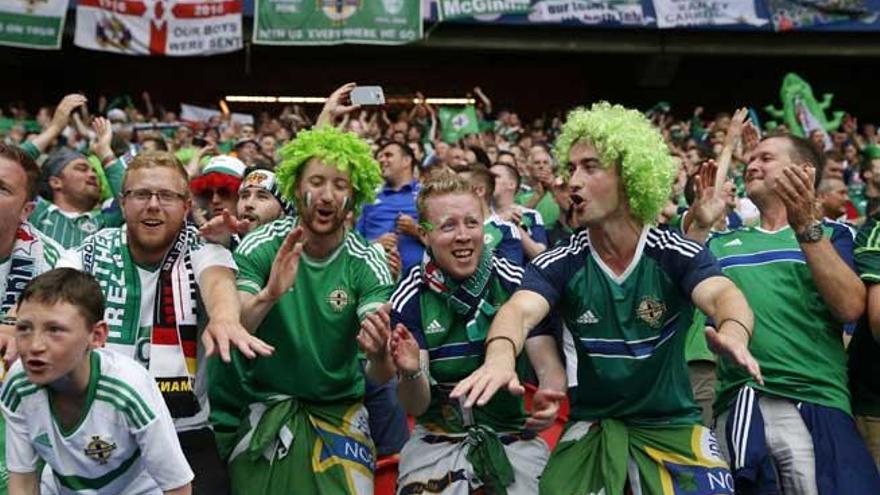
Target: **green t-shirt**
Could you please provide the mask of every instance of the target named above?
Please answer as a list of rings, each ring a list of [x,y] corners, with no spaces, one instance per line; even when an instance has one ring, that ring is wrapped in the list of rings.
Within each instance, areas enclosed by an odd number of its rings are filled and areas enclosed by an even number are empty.
[[[577,383],[570,383],[571,418],[575,420],[598,420],[612,418],[636,424],[697,424],[700,420],[699,410],[693,399],[684,354],[685,340],[694,312],[690,294],[701,281],[721,274],[717,263],[709,251],[671,231],[646,226],[641,234],[635,255],[628,268],[620,275],[614,274],[591,248],[588,231],[584,230],[573,236],[567,244],[542,253],[527,268],[520,290],[530,290],[544,297],[565,323],[576,352],[565,355],[569,366],[576,366]]]
[[[497,256],[492,258],[492,268],[484,300],[491,309],[481,310],[483,316],[462,315],[455,312],[440,295],[425,282],[421,266],[414,266],[392,294],[392,326],[402,322],[413,335],[422,350],[429,353],[429,373],[431,384],[431,401],[427,411],[416,420],[434,430],[439,429],[447,433],[461,433],[466,430],[463,414],[458,402],[449,399],[449,393],[457,383],[482,365],[484,358],[484,342],[495,311],[505,302],[521,281],[522,269]],[[522,398],[500,391],[485,406],[473,408],[473,424],[490,426],[497,431],[516,431],[521,430],[526,417]],[[467,327],[472,324],[470,332]]]
[[[284,294],[268,313],[256,331],[257,336],[275,348],[274,355],[249,362],[245,379],[251,389],[264,398],[276,394],[284,394],[309,401],[324,402],[363,398],[364,380],[359,364],[356,337],[361,319],[387,301],[393,289],[393,281],[383,254],[356,232],[350,231],[336,250],[325,259],[313,259],[302,253],[293,289]],[[266,285],[277,251],[295,224],[294,218],[287,217],[265,225],[249,234],[238,247],[234,256],[239,269],[237,282],[238,290],[255,295]]]
[[[848,348],[849,358],[849,386],[852,397],[853,414],[880,417],[880,346],[873,336],[866,312],[860,320]],[[868,220],[858,233],[855,243],[854,258],[861,279],[869,287],[880,282],[880,225],[876,217]]]
[[[29,222],[42,232],[67,249],[76,247],[88,236],[104,228],[121,226],[124,222],[122,211],[118,204],[111,200],[105,201],[104,206],[88,212],[76,214],[62,211],[50,201],[38,196],[33,212],[29,215]],[[113,198],[120,196],[125,172],[125,165],[118,159],[104,170]]]
[[[709,349],[705,336],[706,316],[696,308],[691,327],[688,330],[685,346],[685,357],[688,363],[696,361],[708,361],[713,363],[717,361],[716,355]]]
[[[755,327],[749,348],[761,367],[765,385],[757,385],[743,368],[722,359],[718,369],[718,385],[715,411],[719,413],[727,409],[741,387],[747,384],[760,391],[791,399],[850,411],[845,352],[842,341],[842,324],[835,319],[816,288],[810,269],[791,228],[787,227],[775,232],[769,232],[758,227],[747,227],[715,235],[709,242],[709,247],[718,259],[723,272],[742,290],[755,316]],[[853,237],[850,228],[835,222],[824,222],[823,229],[842,258],[852,266]]]
[[[544,223],[545,229],[549,231],[554,229],[559,219],[561,211],[551,192],[546,192],[539,202],[533,208],[540,213]],[[515,200],[518,204],[525,205],[535,194],[532,190],[518,193]]]

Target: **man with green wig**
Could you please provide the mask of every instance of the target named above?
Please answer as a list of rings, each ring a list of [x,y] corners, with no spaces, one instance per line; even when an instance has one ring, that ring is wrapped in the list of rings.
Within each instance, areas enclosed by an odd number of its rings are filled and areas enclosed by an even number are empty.
[[[393,364],[385,351],[388,335],[373,331],[382,325],[368,325],[371,319],[388,317],[379,310],[392,293],[393,281],[382,253],[354,231],[346,228],[346,217],[372,201],[383,176],[368,144],[354,135],[324,126],[304,132],[281,150],[282,162],[275,172],[284,198],[296,204],[297,218],[287,217],[262,226],[247,236],[234,253],[239,269],[237,286],[243,303],[242,323],[276,348],[274,356],[251,362],[235,361],[243,394],[248,400],[228,458],[234,494],[255,493],[371,494],[373,490],[374,452],[364,405],[364,376],[358,359],[358,343],[368,358],[365,375],[380,384],[393,375]]]
[[[603,102],[571,112],[554,149],[560,164],[566,165],[572,203],[571,222],[579,228],[568,244],[542,253],[527,267],[519,290],[499,310],[490,329],[484,365],[458,385],[451,395],[463,398],[466,407],[485,404],[502,386],[513,392],[522,389],[514,369],[515,356],[522,350],[525,335],[552,312],[564,320],[571,417],[540,479],[541,494],[623,493],[628,482],[633,493],[670,494],[678,493],[701,494],[733,493],[732,478],[712,432],[700,424],[700,412],[693,399],[684,358],[685,339],[695,305],[716,319],[717,329],[706,334],[712,348],[745,368],[760,382],[760,369],[746,348],[753,328],[753,316],[742,293],[722,275],[713,254],[695,243],[652,225],[668,196],[676,169],[660,134],[641,113]]]

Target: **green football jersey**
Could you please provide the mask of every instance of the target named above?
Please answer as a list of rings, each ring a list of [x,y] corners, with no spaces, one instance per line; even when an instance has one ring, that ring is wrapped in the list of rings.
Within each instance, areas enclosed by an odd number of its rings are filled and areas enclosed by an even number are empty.
[[[276,348],[274,354],[248,363],[245,379],[252,390],[264,397],[283,394],[309,401],[324,402],[362,398],[364,393],[364,378],[358,362],[358,347],[356,339],[361,319],[387,301],[393,289],[393,281],[383,254],[354,231],[350,231],[336,250],[325,259],[312,259],[304,251],[301,256],[294,286],[277,301],[256,331],[257,336]],[[287,217],[265,225],[248,235],[238,247],[234,256],[239,269],[237,284],[239,290],[251,294],[257,294],[267,282],[277,251],[295,224],[295,219]]]
[[[761,366],[765,386],[756,385],[744,369],[723,359],[719,362],[718,375],[719,379],[715,409],[718,414],[727,409],[742,386],[747,384],[760,391],[791,399],[850,411],[847,383],[846,357],[842,341],[842,323],[835,320],[815,285],[804,255],[790,226],[773,233],[757,227],[748,227],[715,235],[707,244],[718,259],[723,272],[742,290],[755,316],[755,326],[749,349]],[[843,259],[852,266],[853,237],[850,228],[835,222],[824,222],[823,229]]]
[[[540,213],[546,230],[552,230],[555,228],[560,216],[561,211],[551,192],[546,192],[544,195],[533,208]],[[534,194],[531,190],[526,192],[521,192],[516,196],[515,200],[518,204],[525,205]]]
[[[693,400],[684,353],[685,341],[694,313],[691,294],[695,287],[705,279],[721,275],[715,258],[698,244],[684,239],[674,232],[646,226],[641,234],[636,252],[628,268],[620,275],[614,274],[591,248],[588,231],[584,230],[572,237],[569,243],[541,254],[527,267],[520,290],[528,290],[540,294],[561,317],[574,344],[575,353],[566,356],[570,368],[576,366],[576,383],[569,377],[572,420],[589,420],[612,418],[638,424],[697,424],[700,420],[699,410]]]
[[[422,265],[413,267],[392,294],[392,326],[402,322],[429,356],[428,370],[431,382],[431,401],[427,411],[416,420],[421,424],[450,433],[460,433],[466,430],[467,420],[457,401],[450,400],[449,393],[457,383],[481,366],[484,360],[484,343],[495,312],[508,298],[520,283],[523,269],[498,256],[492,258],[491,273],[484,300],[488,304],[487,308],[479,309],[472,315],[457,314],[424,277]],[[517,431],[521,429],[526,418],[522,398],[501,390],[485,406],[472,408],[473,424],[490,426],[497,431]],[[530,335],[550,332],[549,325]]]
[[[62,211],[50,201],[38,196],[33,212],[29,215],[29,222],[42,232],[57,242],[66,249],[77,247],[86,237],[104,228],[121,226],[125,220],[120,207],[112,200],[106,201],[103,206],[88,212],[76,214]],[[125,164],[118,158],[114,163],[104,169],[114,197],[120,195],[125,171]]]
[[[504,258],[516,265],[521,266],[524,260],[524,255],[520,233],[514,224],[503,220],[496,214],[492,213],[484,222],[484,243],[485,249],[492,251],[496,256]]]
[[[880,417],[880,345],[874,338],[870,328],[866,311],[860,320],[849,346],[849,386],[852,397],[853,414]],[[854,256],[857,269],[862,281],[870,287],[880,282],[880,224],[876,217],[868,220],[858,233],[855,243]]]

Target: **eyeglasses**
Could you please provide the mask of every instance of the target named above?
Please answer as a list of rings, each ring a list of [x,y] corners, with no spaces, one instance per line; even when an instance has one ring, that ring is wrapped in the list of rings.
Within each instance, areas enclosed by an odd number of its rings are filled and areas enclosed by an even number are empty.
[[[148,203],[154,195],[157,199],[160,205],[171,205],[184,200],[188,197],[186,194],[164,189],[156,191],[152,191],[147,189],[136,189],[123,192],[123,197],[139,203]]]

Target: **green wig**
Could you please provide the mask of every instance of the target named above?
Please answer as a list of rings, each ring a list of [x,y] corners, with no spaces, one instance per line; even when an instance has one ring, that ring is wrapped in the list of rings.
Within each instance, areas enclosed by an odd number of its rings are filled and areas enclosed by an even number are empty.
[[[328,165],[334,166],[340,171],[349,173],[354,193],[352,208],[355,215],[359,214],[362,205],[372,203],[375,199],[377,190],[383,181],[379,164],[373,157],[370,145],[351,132],[343,132],[333,127],[325,126],[299,132],[297,137],[280,149],[281,161],[275,171],[277,181],[283,198],[294,203],[294,190],[306,163],[312,158],[316,158]]]
[[[604,165],[618,164],[631,212],[644,223],[652,225],[668,200],[673,182],[677,174],[677,167],[660,133],[641,112],[605,102],[598,102],[589,109],[581,107],[570,112],[555,145],[554,153],[559,164],[568,164],[570,148],[578,141],[584,139],[595,147]]]

